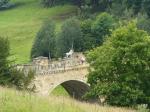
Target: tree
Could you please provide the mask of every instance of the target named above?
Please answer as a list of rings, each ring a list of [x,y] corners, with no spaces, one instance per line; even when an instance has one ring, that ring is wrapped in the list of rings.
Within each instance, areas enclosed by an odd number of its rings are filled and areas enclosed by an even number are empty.
[[[9,4],[7,3],[11,0],[0,0],[0,7],[1,9],[4,5]]]
[[[56,37],[55,32],[55,25],[52,21],[46,20],[48,21],[45,21],[43,25],[37,34],[37,35],[33,44],[31,52],[31,58],[34,58],[39,56],[43,56],[51,58],[54,58],[55,57],[56,43],[55,38],[56,40],[55,35]]]
[[[102,13],[100,14],[96,17],[96,21],[94,18],[93,20],[91,19],[83,20],[85,21],[81,22],[82,37],[83,39],[83,51],[88,50],[89,50],[96,47],[100,45],[102,45],[103,41],[104,41],[106,36],[111,34],[111,30],[113,30],[114,26],[114,20],[112,16],[106,13]]]
[[[15,5],[12,3],[10,3],[10,0],[0,0],[0,10],[7,9],[13,7]]]
[[[146,12],[147,13],[149,5],[149,0],[110,0],[112,1],[110,6],[106,8],[112,13],[110,14],[112,14],[120,18],[121,17],[122,17],[126,16],[126,12],[130,12],[130,14],[132,10],[132,17],[136,16],[140,13],[141,13],[144,8],[145,13]]]
[[[60,56],[64,56],[65,53],[69,51],[73,47],[75,51],[82,51],[82,47],[83,49],[82,45],[83,41],[82,40],[82,34],[79,22],[77,19],[73,18],[66,20],[63,24],[61,28],[61,31],[57,39],[57,45],[59,49],[58,50],[58,55]]]
[[[101,13],[101,14],[97,16],[96,21],[92,24],[91,28],[92,34],[96,41],[96,46],[102,44],[104,40],[104,37],[105,39],[106,35],[110,35],[111,33],[112,28],[113,30],[114,22],[113,17],[107,13]]]
[[[77,5],[80,9],[81,7],[81,6],[85,4],[85,0],[71,0],[71,2],[75,5]]]
[[[52,7],[55,3],[56,0],[42,0],[42,5],[43,3],[44,7]]]
[[[3,85],[7,85],[5,84],[9,83],[9,81],[10,77],[8,73],[9,63],[8,59],[9,53],[9,44],[8,39],[0,37],[0,84]]]
[[[132,7],[130,6],[131,4],[128,6],[127,6],[126,1],[124,0],[116,0],[114,1],[113,1],[109,10],[109,12],[113,15],[118,16],[116,17],[120,17],[124,16],[124,11],[125,11],[127,7],[129,7],[129,6]],[[133,3],[131,2],[133,1],[129,2],[130,3]]]
[[[100,12],[106,11],[107,8],[111,6],[112,2],[112,0],[84,0],[84,4],[82,5],[87,5],[93,8],[91,9],[94,11],[102,11]]]
[[[149,34],[150,32],[150,18],[146,15],[140,15],[139,17],[138,15],[137,22],[137,26],[139,29],[147,31]]]
[[[14,86],[18,88],[19,89],[27,89],[28,86],[34,77],[34,73],[32,72],[27,73],[29,74],[25,74],[21,71],[16,70],[13,66],[12,68],[10,61],[8,59],[9,55],[10,57],[9,48],[10,50],[9,46],[9,42],[8,39],[0,37],[0,85],[7,86],[5,85],[10,86]]]
[[[93,35],[91,28],[92,25],[94,20],[88,19],[81,22],[81,27],[83,42],[83,51],[85,51],[89,50],[93,48],[95,48],[96,44],[96,40],[94,36]]]
[[[84,4],[84,0],[42,0],[42,5],[43,3],[44,7],[51,7],[55,5],[56,3],[56,5],[59,4],[70,3],[76,5],[77,5],[80,9],[83,4]]]
[[[143,0],[143,8],[145,12],[146,12],[149,18],[150,18],[150,0]]]
[[[113,105],[126,106],[132,106],[138,104],[150,104],[150,89],[146,89],[150,87],[150,37],[145,31],[139,30],[137,29],[135,24],[131,23],[128,24],[130,25],[119,28],[112,33],[111,35],[103,45],[99,47],[88,53],[87,58],[91,66],[91,70],[88,77],[88,81],[91,85],[91,92],[88,93],[87,96],[92,97],[98,98],[99,97],[104,97],[106,102],[109,104]]]
[[[141,11],[143,3],[143,0],[131,0],[133,1],[129,0],[126,0],[126,4],[127,6],[126,7],[133,9],[134,14],[136,15]]]

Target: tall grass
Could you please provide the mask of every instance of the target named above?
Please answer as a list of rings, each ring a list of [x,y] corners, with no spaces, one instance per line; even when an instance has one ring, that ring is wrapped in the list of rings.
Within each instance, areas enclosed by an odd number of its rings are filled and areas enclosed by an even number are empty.
[[[68,97],[58,97],[52,96],[46,97],[42,97],[27,93],[28,92],[19,92],[15,90],[3,88],[0,88],[0,112],[135,112],[132,110],[123,108],[107,107],[103,107],[96,104],[92,104],[79,102],[72,99]]]

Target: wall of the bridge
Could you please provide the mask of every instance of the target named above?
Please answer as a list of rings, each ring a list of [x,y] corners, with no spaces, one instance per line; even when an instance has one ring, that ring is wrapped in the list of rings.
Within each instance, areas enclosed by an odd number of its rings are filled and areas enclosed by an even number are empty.
[[[87,80],[87,76],[88,72],[87,68],[80,68],[78,69],[68,70],[66,71],[54,74],[37,75],[33,83],[35,85],[36,89],[36,93],[42,95],[49,95],[49,93],[55,89],[58,85],[62,85],[66,90],[69,94],[77,99],[81,99],[82,96],[89,90],[89,86],[86,82]]]

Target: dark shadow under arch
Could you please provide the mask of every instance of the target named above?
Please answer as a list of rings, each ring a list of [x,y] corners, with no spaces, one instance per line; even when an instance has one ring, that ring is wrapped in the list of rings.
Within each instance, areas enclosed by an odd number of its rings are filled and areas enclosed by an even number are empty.
[[[63,86],[66,91],[67,91],[70,96],[78,100],[83,100],[83,98],[82,98],[85,94],[86,93],[89,91],[90,87],[89,85],[83,82],[75,80],[68,80],[70,81],[66,81],[60,84],[61,85]]]

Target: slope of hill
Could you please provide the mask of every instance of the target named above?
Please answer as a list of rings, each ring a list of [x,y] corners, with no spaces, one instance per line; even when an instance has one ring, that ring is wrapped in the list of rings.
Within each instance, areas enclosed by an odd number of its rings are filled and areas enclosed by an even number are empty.
[[[12,9],[1,11],[0,12],[0,36],[8,37],[10,41],[11,49],[11,55],[12,53],[11,59],[16,60],[16,63],[25,63],[29,61],[30,53],[31,48],[33,40],[41,25],[44,20],[48,18],[55,18],[56,22],[57,20],[57,25],[59,26],[61,22],[61,19],[64,19],[63,14],[64,15],[67,17],[68,17],[68,15],[73,13],[76,11],[76,7],[68,5],[63,6],[59,6],[51,8],[43,8],[41,5],[39,0],[12,0],[16,5],[17,6]],[[59,16],[63,18],[59,19]]]
[[[99,106],[95,104],[82,103],[71,99],[72,98],[56,97],[41,97],[35,96],[25,92],[17,92],[19,91],[3,88],[0,87],[0,112],[134,112],[133,110],[122,108],[108,107],[110,106],[106,107]]]

